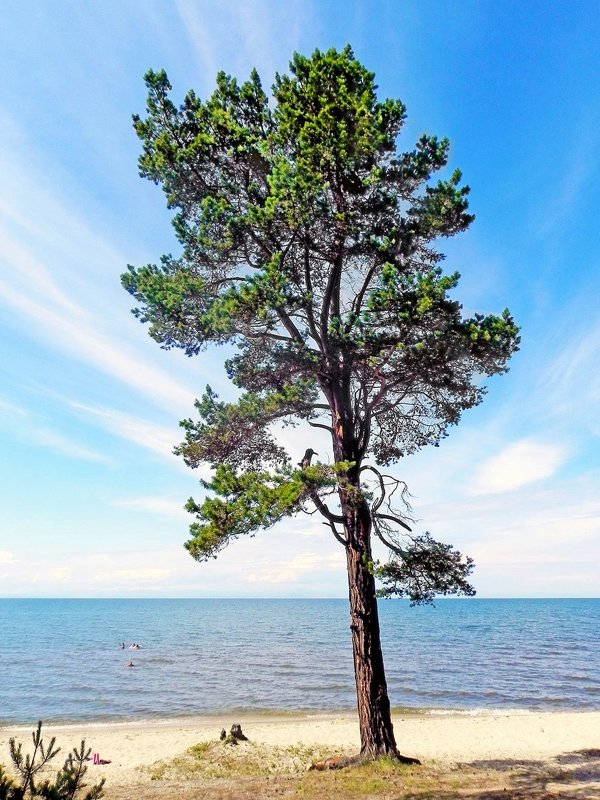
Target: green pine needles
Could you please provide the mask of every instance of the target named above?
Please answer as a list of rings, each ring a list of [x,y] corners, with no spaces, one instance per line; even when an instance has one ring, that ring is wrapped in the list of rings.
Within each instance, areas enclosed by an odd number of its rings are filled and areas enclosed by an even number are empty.
[[[36,730],[32,733],[33,749],[32,753],[23,753],[22,744],[11,737],[9,741],[10,755],[14,770],[18,777],[16,781],[9,777],[0,764],[0,800],[25,800],[25,798],[43,798],[43,800],[97,800],[103,796],[104,778],[86,791],[87,786],[83,779],[87,771],[87,765],[91,752],[91,748],[86,749],[85,740],[68,755],[61,769],[57,772],[54,781],[46,777],[38,780],[39,776],[60,751],[53,736],[46,746],[41,731],[43,722],[39,721]]]
[[[219,72],[215,93],[204,103],[190,91],[179,108],[170,99],[171,87],[164,71],[145,75],[149,92],[146,118],[134,117],[135,129],[143,144],[140,174],[163,186],[182,248],[181,257],[164,256],[160,264],[128,269],[122,283],[141,305],[135,312],[163,348],[179,347],[192,356],[211,344],[234,343],[239,352],[226,363],[227,374],[242,392],[234,403],[219,402],[211,387],[196,405],[200,421],[184,420],[185,440],[176,450],[192,468],[206,462],[217,469],[212,481],[202,485],[214,495],[199,505],[190,499],[187,509],[196,516],[186,548],[199,560],[215,555],[232,538],[267,527],[315,504],[341,540],[347,540],[342,513],[328,509],[324,498],[334,489],[338,493],[357,481],[367,458],[384,467],[428,444],[437,445],[460,415],[483,399],[482,377],[501,373],[519,341],[511,315],[462,317],[460,304],[451,296],[460,276],[442,272],[437,242],[466,229],[473,220],[459,169],[434,182],[433,175],[447,167],[449,142],[434,136],[422,136],[411,151],[399,152],[396,145],[407,112],[399,100],[378,101],[373,77],[346,48],[293,57],[289,75],[276,77],[270,102],[255,70],[245,84]],[[328,430],[333,438],[334,463],[353,463],[350,473],[324,468],[308,482],[305,470],[291,469],[291,459],[272,434],[273,426],[301,422]],[[385,568],[385,593],[406,593],[416,601],[430,599],[431,592],[406,577],[406,569]],[[410,551],[410,543],[399,545],[394,532],[372,506],[373,532],[391,546],[396,561]],[[429,567],[422,581],[436,592],[468,589],[463,581],[436,581]],[[381,501],[388,503],[388,483],[376,479]],[[390,516],[406,520],[405,508],[388,509]],[[444,571],[442,554],[434,549],[436,569]],[[422,555],[430,539],[420,539],[416,552]]]

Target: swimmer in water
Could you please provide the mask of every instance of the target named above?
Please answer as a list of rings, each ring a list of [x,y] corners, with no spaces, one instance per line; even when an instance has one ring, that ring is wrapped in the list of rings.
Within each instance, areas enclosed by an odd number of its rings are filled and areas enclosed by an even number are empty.
[[[130,667],[135,667],[135,664],[131,661],[125,666]]]

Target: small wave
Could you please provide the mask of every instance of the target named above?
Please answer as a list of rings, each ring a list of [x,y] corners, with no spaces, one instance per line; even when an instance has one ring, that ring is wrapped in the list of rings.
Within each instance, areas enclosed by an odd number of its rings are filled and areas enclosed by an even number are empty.
[[[505,708],[507,709],[493,708],[476,707],[467,709],[463,708],[459,709],[451,708],[433,708],[425,710],[425,713],[429,715],[452,716],[496,716],[500,715],[505,716],[523,716],[532,713],[531,709],[521,708]]]

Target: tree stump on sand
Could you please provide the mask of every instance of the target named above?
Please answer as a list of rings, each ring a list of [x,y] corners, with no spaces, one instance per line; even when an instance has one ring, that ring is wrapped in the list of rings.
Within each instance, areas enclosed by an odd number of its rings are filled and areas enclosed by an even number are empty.
[[[248,741],[248,737],[243,734],[240,724],[233,724],[230,732],[231,736],[240,741]]]
[[[238,745],[240,741],[248,741],[248,737],[245,736],[239,724],[233,724],[229,734],[226,734],[225,728],[221,730],[220,739],[224,744],[233,745]]]

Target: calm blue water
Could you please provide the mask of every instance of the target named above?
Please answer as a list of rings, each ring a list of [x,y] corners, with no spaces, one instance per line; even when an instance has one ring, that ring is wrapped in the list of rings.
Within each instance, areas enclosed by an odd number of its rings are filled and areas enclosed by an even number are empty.
[[[192,715],[239,710],[352,709],[355,703],[347,604],[345,600],[7,600],[0,600],[0,724],[46,721],[98,721]],[[411,608],[403,601],[380,602],[383,645],[390,696],[393,706],[472,709],[600,709],[600,600],[467,600],[440,600],[434,608]],[[142,643],[141,651],[119,650],[120,641]],[[137,666],[132,670],[124,667],[130,657]]]

